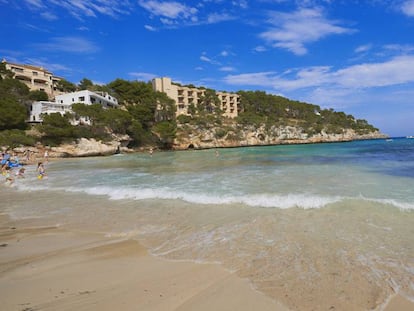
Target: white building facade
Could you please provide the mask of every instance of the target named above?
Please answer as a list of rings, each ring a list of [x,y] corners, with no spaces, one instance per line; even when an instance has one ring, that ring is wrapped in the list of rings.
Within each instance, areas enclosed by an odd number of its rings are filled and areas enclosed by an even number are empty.
[[[101,92],[94,92],[86,90],[79,91],[55,96],[55,102],[58,104],[67,105],[71,105],[75,103],[79,103],[87,105],[97,104],[101,104],[105,108],[116,108],[119,106],[116,98],[107,93]]]
[[[39,123],[43,122],[43,115],[47,114],[48,115],[52,114],[53,113],[61,113],[59,114],[64,115],[68,112],[72,112],[71,106],[69,105],[57,104],[56,102],[44,101],[37,101],[32,103],[30,107],[29,122],[32,123]]]
[[[29,122],[32,123],[39,123],[43,122],[43,115],[47,114],[58,113],[62,115],[73,112],[72,105],[76,103],[81,103],[86,105],[99,104],[105,109],[108,108],[116,108],[119,106],[116,98],[106,93],[99,93],[85,90],[55,96],[55,102],[47,101],[37,101],[32,103],[30,107]],[[72,125],[77,125],[81,123],[86,124],[90,124],[90,120],[87,118],[81,118],[77,120],[73,119],[71,121]]]

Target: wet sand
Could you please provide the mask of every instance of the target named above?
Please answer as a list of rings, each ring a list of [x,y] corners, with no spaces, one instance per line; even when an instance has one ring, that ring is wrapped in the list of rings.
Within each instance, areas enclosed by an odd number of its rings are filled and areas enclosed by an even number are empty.
[[[71,230],[46,223],[41,219],[12,220],[5,214],[3,204],[0,208],[0,292],[1,310],[7,311],[30,310],[175,310],[179,311],[194,310],[288,310],[259,292],[253,290],[248,281],[240,278],[215,264],[199,264],[187,262],[173,262],[153,257],[136,240],[108,238],[99,233]]]
[[[170,261],[151,256],[139,241],[125,237],[110,237],[100,230],[90,217],[77,222],[72,219],[58,226],[56,220],[59,216],[37,218],[11,219],[8,215],[7,205],[11,203],[30,208],[31,200],[40,196],[43,203],[52,206],[57,203],[38,192],[21,196],[12,189],[8,192],[1,184],[0,195],[0,273],[0,299],[3,310],[29,311],[42,310],[181,310],[289,310],[280,303],[253,289],[248,280],[243,279],[215,264],[200,264],[182,261]],[[414,310],[414,304],[397,294],[385,306],[375,310],[397,311]],[[101,200],[91,200],[87,203],[93,205],[102,204]]]

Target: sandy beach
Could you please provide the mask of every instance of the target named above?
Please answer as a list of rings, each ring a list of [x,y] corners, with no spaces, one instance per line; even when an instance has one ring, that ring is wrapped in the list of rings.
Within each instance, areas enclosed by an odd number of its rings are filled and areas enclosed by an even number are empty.
[[[12,220],[5,212],[3,204],[0,219],[0,299],[2,303],[2,310],[8,311],[51,310],[177,310],[262,310],[285,311],[289,309],[253,289],[246,279],[242,279],[224,269],[219,265],[169,261],[151,256],[143,246],[136,240],[112,238],[86,228],[75,230],[53,225],[43,219]],[[397,295],[387,304],[386,311],[407,311],[413,309],[414,304]],[[0,191],[3,203],[10,199],[11,195]]]
[[[152,257],[136,240],[108,238],[98,232],[72,231],[45,223],[38,219],[13,220],[4,214],[3,204],[0,219],[0,299],[3,311],[22,310],[179,310],[288,310],[258,291],[253,290],[248,281],[237,277],[216,264],[199,264],[188,262],[174,262]],[[6,195],[0,191],[3,203],[7,201]]]

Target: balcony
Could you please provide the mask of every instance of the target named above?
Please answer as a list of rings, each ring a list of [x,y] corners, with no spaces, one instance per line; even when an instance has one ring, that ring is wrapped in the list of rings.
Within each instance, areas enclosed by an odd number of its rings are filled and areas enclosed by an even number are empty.
[[[41,84],[45,84],[49,81],[46,79],[44,79],[37,77],[33,79],[34,83]]]
[[[15,80],[16,79],[20,81],[26,82],[27,83],[31,83],[31,78],[24,75],[20,75],[16,74],[15,76]]]

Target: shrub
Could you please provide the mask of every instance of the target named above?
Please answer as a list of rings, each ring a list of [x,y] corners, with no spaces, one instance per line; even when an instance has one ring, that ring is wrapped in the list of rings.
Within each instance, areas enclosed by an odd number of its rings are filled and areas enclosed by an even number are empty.
[[[179,115],[177,118],[177,122],[181,124],[186,124],[191,122],[191,116],[185,115]]]
[[[27,146],[34,146],[36,142],[34,138],[25,134],[25,131],[21,130],[14,129],[12,130],[8,130],[0,131],[0,145],[3,146],[7,146],[11,148],[17,147],[22,145]]]

